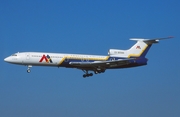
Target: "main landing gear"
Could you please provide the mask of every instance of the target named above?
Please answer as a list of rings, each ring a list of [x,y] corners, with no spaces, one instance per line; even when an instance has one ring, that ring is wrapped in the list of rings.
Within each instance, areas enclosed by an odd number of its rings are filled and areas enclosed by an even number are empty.
[[[27,69],[27,73],[30,73],[31,72],[30,68],[33,66],[30,65],[26,66],[29,67]]]
[[[83,78],[90,77],[88,76],[93,76],[93,73],[88,73],[88,70],[83,70],[83,71],[85,74],[84,73]]]
[[[88,76],[93,76],[93,73],[88,73],[88,70],[82,70],[85,74],[84,73],[83,78],[90,77]],[[98,70],[94,71],[94,74],[98,74],[103,73],[105,72],[104,68],[103,70]]]
[[[84,74],[83,77],[85,78],[91,76],[93,76],[93,73],[88,73],[90,74]]]

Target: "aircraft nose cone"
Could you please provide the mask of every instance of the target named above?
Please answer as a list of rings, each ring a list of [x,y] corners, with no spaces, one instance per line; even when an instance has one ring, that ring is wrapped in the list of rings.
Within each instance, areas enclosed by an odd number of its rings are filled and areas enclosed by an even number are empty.
[[[4,59],[5,62],[9,62],[9,57],[8,57]]]
[[[7,58],[5,58],[4,60],[6,63],[7,59]]]

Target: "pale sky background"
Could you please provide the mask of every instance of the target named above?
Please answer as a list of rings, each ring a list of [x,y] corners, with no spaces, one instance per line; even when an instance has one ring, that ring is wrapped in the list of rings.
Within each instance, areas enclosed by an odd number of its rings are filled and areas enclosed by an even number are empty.
[[[180,55],[179,48],[180,43],[179,39],[180,35],[180,0],[152,0],[148,1],[140,0],[70,0],[66,1],[62,0],[42,0],[10,0],[6,1],[0,0],[0,37],[1,43],[0,50],[2,51],[0,65],[1,63],[0,71],[0,117],[180,117],[180,64],[179,59]],[[166,37],[173,36],[176,38],[162,41],[158,44],[153,45],[146,57],[149,59],[147,66],[127,69],[108,70],[103,74],[99,74],[85,79],[81,77],[83,73],[81,70],[51,67],[32,67],[30,75],[26,71],[28,67],[9,64],[4,62],[4,58],[16,52],[35,51],[72,53],[89,54],[106,55],[109,48],[126,49],[130,48],[135,42],[129,40],[129,38],[137,37],[146,38]]]

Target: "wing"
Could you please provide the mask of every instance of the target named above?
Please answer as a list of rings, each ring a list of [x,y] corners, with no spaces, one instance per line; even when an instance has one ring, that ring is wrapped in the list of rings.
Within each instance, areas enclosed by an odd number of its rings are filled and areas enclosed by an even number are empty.
[[[86,62],[70,62],[69,64],[73,67],[84,70],[99,71],[104,71],[108,68],[114,68],[119,67],[123,65],[126,65],[130,63],[130,60],[134,60],[136,58],[130,58],[126,59],[122,59],[110,61],[102,61]]]

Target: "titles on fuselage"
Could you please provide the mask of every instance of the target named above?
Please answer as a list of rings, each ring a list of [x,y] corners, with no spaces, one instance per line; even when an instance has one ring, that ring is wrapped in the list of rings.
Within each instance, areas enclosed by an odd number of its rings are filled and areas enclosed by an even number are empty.
[[[88,60],[106,60],[108,59],[106,58],[110,56],[98,56],[84,55],[70,55],[66,54],[68,55],[64,54],[60,54],[62,55],[48,55],[51,59],[55,58],[59,58],[63,59],[61,58],[70,59],[76,59],[80,60],[78,59],[83,60],[81,59]],[[41,58],[46,55],[32,55],[32,57],[39,57]]]

